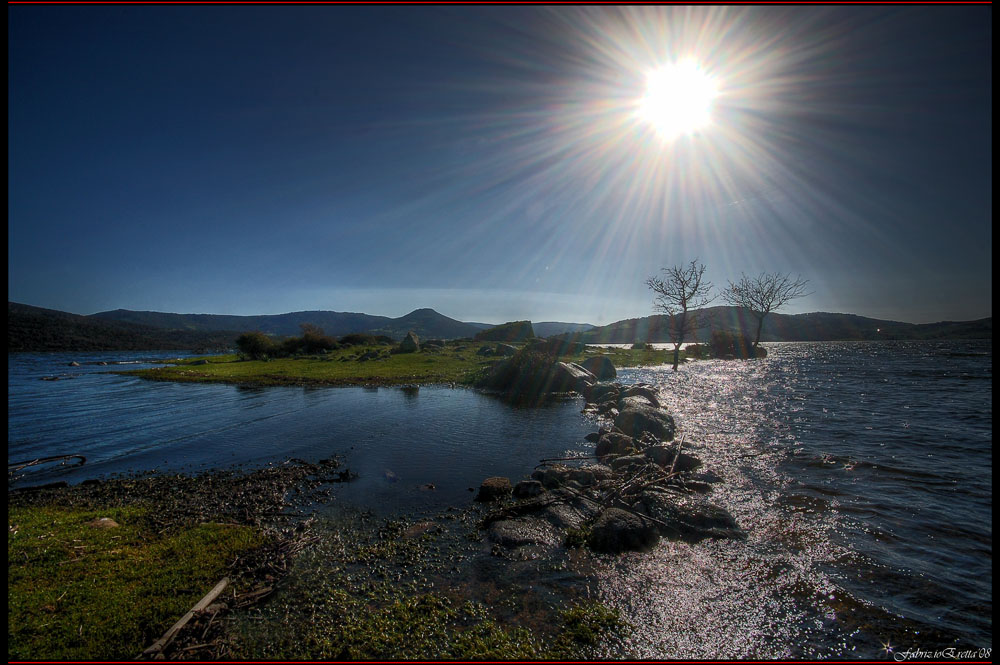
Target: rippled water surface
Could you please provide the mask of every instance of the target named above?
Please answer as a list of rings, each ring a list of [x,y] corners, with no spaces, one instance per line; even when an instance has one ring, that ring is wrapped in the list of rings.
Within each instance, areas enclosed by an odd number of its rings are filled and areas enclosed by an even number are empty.
[[[621,381],[654,383],[677,420],[685,445],[723,479],[710,497],[731,512],[748,533],[747,541],[665,542],[649,553],[577,561],[592,594],[619,608],[635,629],[625,643],[612,645],[608,656],[646,658],[720,658],[885,657],[884,643],[897,648],[992,647],[992,343],[905,343],[770,343],[768,359],[749,363],[717,361],[688,362],[676,373],[665,367],[621,371]],[[264,465],[293,457],[315,460],[339,454],[360,479],[337,489],[337,500],[384,510],[432,510],[469,503],[472,488],[488,475],[526,476],[540,459],[588,451],[582,437],[596,426],[581,415],[579,399],[536,409],[515,408],[472,390],[425,386],[416,391],[387,388],[237,388],[232,386],[156,383],[112,374],[96,361],[143,361],[157,354],[10,354],[8,380],[8,462],[74,452],[88,457],[85,466],[38,469],[20,479],[20,483],[81,479],[127,471]]]
[[[714,491],[713,499],[730,510],[749,534],[747,543],[669,544],[650,556],[627,559],[605,581],[605,593],[620,600],[640,626],[652,627],[637,644],[643,657],[666,653],[687,657],[798,657],[844,655],[886,657],[882,644],[925,650],[950,645],[988,649],[992,642],[992,343],[896,343],[771,344],[767,360],[749,363],[710,361],[687,364],[675,373],[664,367],[626,371],[623,378],[656,384],[688,439],[708,465],[727,480]],[[631,591],[651,588],[674,602],[645,604]]]

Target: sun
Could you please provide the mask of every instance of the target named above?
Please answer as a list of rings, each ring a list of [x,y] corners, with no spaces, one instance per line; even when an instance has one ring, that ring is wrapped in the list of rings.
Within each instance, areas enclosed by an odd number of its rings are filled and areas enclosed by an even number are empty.
[[[670,139],[705,128],[711,123],[711,111],[713,102],[718,94],[718,83],[692,58],[662,66],[648,73],[645,93],[638,105],[638,116],[652,125],[658,134],[665,138]]]

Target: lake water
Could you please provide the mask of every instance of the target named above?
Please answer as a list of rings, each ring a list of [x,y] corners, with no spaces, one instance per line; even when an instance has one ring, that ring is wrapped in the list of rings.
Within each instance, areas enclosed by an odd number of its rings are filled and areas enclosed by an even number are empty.
[[[621,381],[653,383],[674,415],[688,447],[724,480],[711,495],[749,532],[747,541],[663,542],[654,552],[591,561],[590,592],[620,609],[635,629],[626,643],[612,646],[608,656],[646,658],[885,658],[886,650],[992,647],[992,342],[768,344],[769,358],[753,362],[706,361],[687,363],[676,373],[665,366],[621,371]],[[38,469],[19,478],[18,484],[69,480],[151,469],[196,471],[221,466],[258,466],[295,457],[313,461],[338,454],[360,479],[337,488],[338,501],[384,510],[432,511],[469,504],[472,488],[489,474],[522,478],[542,459],[592,450],[582,437],[596,426],[580,413],[580,399],[537,408],[517,408],[469,389],[427,386],[411,392],[395,388],[238,388],[233,386],[157,383],[111,374],[95,361],[142,361],[177,353],[147,354],[12,354],[8,366],[8,462],[61,454],[85,454],[85,466]]]

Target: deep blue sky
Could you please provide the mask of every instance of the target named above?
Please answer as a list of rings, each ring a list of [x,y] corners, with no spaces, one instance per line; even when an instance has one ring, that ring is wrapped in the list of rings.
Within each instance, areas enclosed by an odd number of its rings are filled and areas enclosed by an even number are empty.
[[[397,316],[423,306],[469,321],[560,320],[601,324],[651,313],[651,296],[643,281],[665,266],[701,260],[714,284],[764,270],[802,274],[814,293],[786,311],[835,311],[915,322],[991,317],[991,8],[982,6],[878,7],[521,7],[99,6],[9,6],[9,300],[84,314],[116,308],[253,315],[319,308]],[[632,114],[649,69],[683,56],[695,57],[720,83],[711,127],[667,142]]]

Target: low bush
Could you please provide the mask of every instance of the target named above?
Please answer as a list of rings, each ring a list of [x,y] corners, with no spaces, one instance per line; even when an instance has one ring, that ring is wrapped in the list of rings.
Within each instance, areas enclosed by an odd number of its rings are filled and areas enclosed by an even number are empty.
[[[378,336],[364,333],[354,333],[343,336],[339,339],[339,343],[342,347],[347,346],[371,346],[393,344],[393,340],[389,337],[381,335]]]
[[[714,358],[730,358],[747,359],[753,356],[753,342],[750,338],[727,331],[713,331],[709,346]],[[757,357],[766,357],[766,349],[757,348]]]
[[[237,338],[236,343],[237,349],[241,357],[252,360],[264,360],[281,355],[283,351],[282,345],[277,342],[267,335],[261,332],[256,331],[242,334]]]

